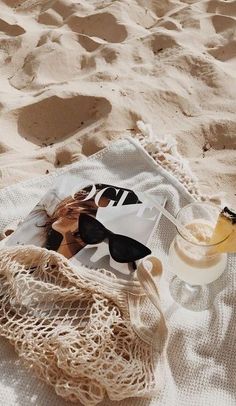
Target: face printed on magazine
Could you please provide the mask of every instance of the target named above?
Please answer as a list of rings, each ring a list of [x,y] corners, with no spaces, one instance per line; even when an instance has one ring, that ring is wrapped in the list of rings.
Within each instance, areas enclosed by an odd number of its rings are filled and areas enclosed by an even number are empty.
[[[92,268],[102,267],[123,274],[130,274],[135,268],[135,262],[151,253],[147,243],[159,215],[158,210],[142,198],[142,194],[128,189],[100,183],[86,186],[82,188],[71,187],[63,183],[63,193],[55,188],[48,192],[35,208],[8,240],[8,245],[23,244],[32,244],[56,251],[72,261],[76,265],[83,264]],[[66,193],[69,188],[71,193]]]

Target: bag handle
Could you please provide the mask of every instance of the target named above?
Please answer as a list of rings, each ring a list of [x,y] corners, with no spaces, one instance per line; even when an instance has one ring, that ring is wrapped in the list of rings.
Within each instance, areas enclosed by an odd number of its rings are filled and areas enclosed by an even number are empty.
[[[160,297],[156,282],[159,281],[162,274],[162,264],[160,260],[154,256],[150,255],[140,261],[137,267],[137,276],[140,283],[145,292],[150,300],[159,312],[160,316],[159,328],[163,334],[167,334],[167,328],[164,316],[161,308]]]

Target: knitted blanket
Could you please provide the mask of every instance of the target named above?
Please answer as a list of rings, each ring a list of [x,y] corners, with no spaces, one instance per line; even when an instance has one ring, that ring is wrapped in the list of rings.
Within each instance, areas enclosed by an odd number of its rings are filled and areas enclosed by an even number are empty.
[[[236,255],[230,255],[227,270],[223,276],[223,288],[216,297],[212,309],[197,313],[179,307],[171,298],[168,287],[172,275],[168,260],[168,248],[175,234],[175,229],[163,216],[152,237],[151,246],[154,254],[162,261],[164,272],[159,288],[161,302],[169,333],[167,346],[156,364],[155,376],[159,384],[157,393],[149,398],[131,398],[117,402],[105,399],[100,405],[138,406],[191,405],[195,406],[216,405],[235,405],[236,401],[234,375],[235,377],[236,360],[234,356],[234,325],[236,321],[234,296],[235,292],[235,277]],[[155,140],[149,129],[139,122],[141,132],[138,136],[140,143],[129,138],[112,143],[105,149],[87,159],[63,169],[53,174],[7,188],[0,192],[0,228],[3,235],[6,228],[25,217],[51,185],[58,174],[64,172],[77,173],[94,182],[102,181],[152,193],[163,193],[167,198],[166,208],[174,215],[183,206],[196,199],[202,199],[196,187],[196,183],[186,164],[181,161],[171,139]],[[23,365],[11,346],[5,339],[1,338],[0,355],[0,404],[8,406],[35,405],[40,406],[52,405],[65,406],[70,404],[58,396],[50,386],[40,380]],[[147,302],[146,315],[153,316],[154,308]]]

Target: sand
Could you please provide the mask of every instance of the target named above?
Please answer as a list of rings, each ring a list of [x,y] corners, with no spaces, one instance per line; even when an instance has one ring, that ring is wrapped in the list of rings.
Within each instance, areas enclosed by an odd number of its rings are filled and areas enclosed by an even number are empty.
[[[156,134],[170,134],[177,140],[179,152],[189,160],[192,169],[199,179],[201,190],[205,193],[226,192],[227,200],[236,208],[236,101],[236,2],[215,0],[194,1],[160,0],[120,0],[116,1],[84,0],[77,1],[69,0],[48,1],[30,0],[0,0],[0,188],[53,170],[58,167],[69,164],[93,153],[107,145],[109,141],[127,135],[134,135],[137,129],[136,124],[138,119],[151,124]]]

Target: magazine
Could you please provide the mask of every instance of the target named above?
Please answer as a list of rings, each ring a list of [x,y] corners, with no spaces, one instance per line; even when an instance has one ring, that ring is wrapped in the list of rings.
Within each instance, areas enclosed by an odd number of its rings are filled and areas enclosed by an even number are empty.
[[[148,246],[148,241],[160,218],[160,213],[148,199],[146,194],[115,185],[111,185],[103,183],[92,184],[88,181],[79,179],[78,175],[69,174],[59,177],[53,187],[49,190],[6,242],[7,246],[31,244],[53,250],[63,255],[75,265],[82,264],[94,269],[99,268],[104,268],[116,273],[118,277],[129,278],[136,266],[136,261],[152,252]],[[164,205],[166,200],[161,196],[157,196],[158,203]]]

